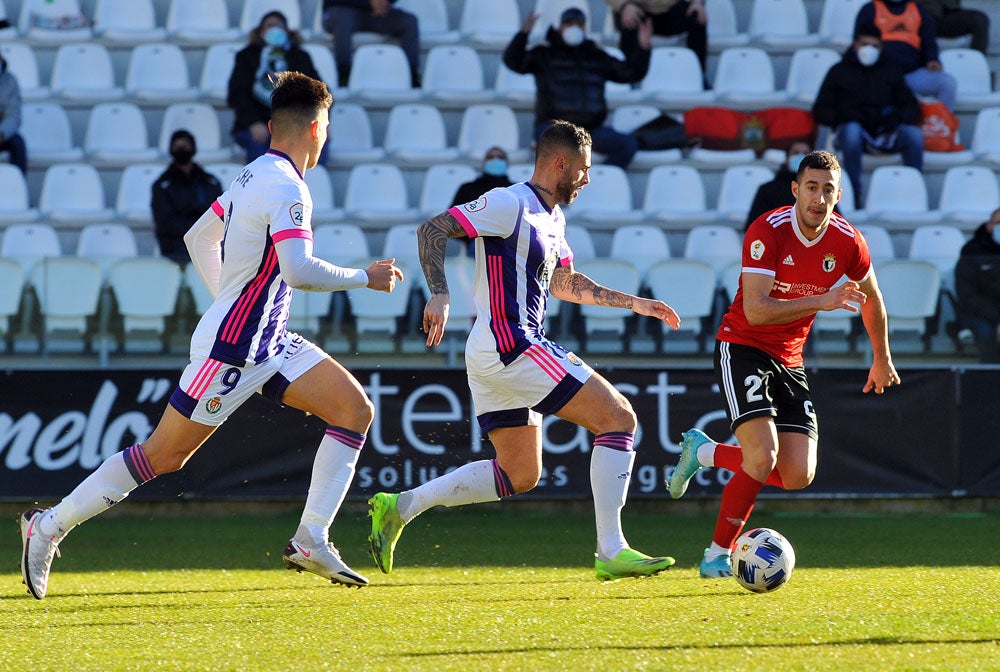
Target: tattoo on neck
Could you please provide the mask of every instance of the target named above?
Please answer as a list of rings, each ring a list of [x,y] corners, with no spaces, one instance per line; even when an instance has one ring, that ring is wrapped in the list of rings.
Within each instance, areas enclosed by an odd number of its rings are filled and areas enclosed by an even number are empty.
[[[536,182],[531,182],[530,185],[539,191],[547,194],[554,197],[554,192]]]

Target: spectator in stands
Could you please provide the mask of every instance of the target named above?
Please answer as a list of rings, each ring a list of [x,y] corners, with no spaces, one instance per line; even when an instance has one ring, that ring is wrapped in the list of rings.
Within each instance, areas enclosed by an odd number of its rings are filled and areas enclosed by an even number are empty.
[[[782,206],[795,204],[795,197],[792,192],[791,183],[796,180],[798,167],[804,156],[812,151],[812,147],[804,141],[795,141],[786,149],[786,160],[776,171],[774,179],[761,185],[757,190],[745,223],[745,228],[761,215]]]
[[[20,169],[22,173],[27,174],[27,154],[25,142],[18,132],[21,124],[21,99],[18,81],[8,69],[6,60],[0,54],[0,151],[5,151],[9,153],[11,163]]]
[[[179,263],[190,263],[190,257],[183,238],[190,228],[223,192],[220,182],[216,177],[208,173],[193,160],[196,153],[195,137],[187,130],[179,129],[171,137],[169,148],[172,161],[164,172],[153,183],[151,204],[156,238],[162,255]]]
[[[707,73],[707,16],[703,0],[604,0],[613,13],[615,27],[620,31],[619,47],[626,56],[638,49],[638,32],[640,24],[647,18],[652,19],[654,35],[669,36],[686,33],[686,46],[696,54],[700,62],[703,73]]]
[[[934,23],[927,11],[914,0],[872,0],[860,8],[856,18],[855,28],[872,23],[882,31],[883,58],[902,69],[907,83],[916,95],[936,97],[953,112],[956,99],[957,83],[953,76],[943,71],[940,61]]]
[[[419,66],[419,19],[413,14],[394,7],[396,0],[323,0],[322,26],[333,38],[335,59],[338,71],[339,87],[347,86],[352,65],[352,36],[358,30],[388,35],[398,40],[406,56],[410,68],[412,87],[419,88],[421,84]]]
[[[647,19],[642,22],[638,31],[638,48],[623,61],[610,55],[594,42],[585,38],[586,18],[582,10],[571,6],[562,13],[558,29],[550,27],[546,36],[548,44],[527,49],[527,40],[539,15],[530,12],[521,29],[507,46],[503,56],[503,63],[514,72],[534,75],[537,89],[535,111],[535,140],[539,138],[553,120],[564,120],[585,128],[592,135],[593,151],[606,155],[606,163],[626,168],[638,149],[638,140],[631,134],[618,132],[605,122],[608,115],[608,107],[604,92],[606,82],[632,83],[640,81],[648,71],[651,52],[652,21]]]
[[[314,79],[321,79],[308,53],[300,47],[303,38],[295,31],[289,30],[286,16],[280,11],[271,11],[264,15],[259,24],[248,36],[248,45],[236,54],[234,67],[229,81],[227,103],[235,113],[232,135],[234,142],[246,150],[246,163],[251,162],[266,152],[270,143],[270,134],[267,123],[270,118],[270,96],[273,89],[269,75],[284,71],[297,71]],[[326,150],[326,146],[320,158],[320,164],[325,164]]]
[[[861,180],[863,152],[900,152],[905,165],[923,169],[923,136],[919,125],[922,117],[920,105],[899,68],[881,56],[882,42],[880,29],[873,24],[862,24],[856,27],[852,45],[844,54],[843,59],[830,68],[818,92],[812,111],[816,123],[831,127],[836,133],[835,141],[843,157],[843,167],[851,182],[855,197],[855,207],[862,208],[864,201]]]
[[[985,56],[988,52],[990,28],[990,20],[987,14],[979,10],[961,9],[961,0],[921,0],[922,6],[933,19],[937,36],[950,38],[971,35],[971,48],[981,51]]]
[[[990,219],[977,228],[972,238],[963,246],[955,270],[955,286],[960,308],[961,324],[973,332],[983,362],[1000,363],[1000,273],[1000,208],[991,213]]]
[[[494,188],[511,186],[512,182],[507,174],[508,164],[507,154],[501,147],[495,146],[488,149],[484,157],[482,174],[474,180],[462,184],[457,190],[453,200],[452,206],[464,204],[478,199],[481,195]]]

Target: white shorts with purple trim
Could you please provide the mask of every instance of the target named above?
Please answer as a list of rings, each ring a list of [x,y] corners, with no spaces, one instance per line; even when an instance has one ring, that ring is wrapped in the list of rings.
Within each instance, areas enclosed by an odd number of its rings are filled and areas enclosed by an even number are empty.
[[[550,341],[535,342],[519,357],[499,371],[488,374],[480,374],[470,371],[468,377],[474,409],[483,432],[487,433],[493,429],[528,425],[539,426],[544,416],[556,413],[574,396],[593,373],[591,367],[573,353]]]
[[[328,356],[316,345],[296,334],[288,332],[283,340],[279,354],[259,364],[243,367],[226,364],[210,358],[194,358],[182,373],[179,384],[170,399],[170,404],[181,414],[198,423],[211,426],[219,426],[254,393],[259,393],[279,403],[287,386]]]

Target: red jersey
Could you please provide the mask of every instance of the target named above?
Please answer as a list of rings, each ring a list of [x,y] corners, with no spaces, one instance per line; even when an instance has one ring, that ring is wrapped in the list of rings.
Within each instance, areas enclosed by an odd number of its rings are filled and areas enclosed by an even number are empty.
[[[780,299],[795,299],[824,293],[839,283],[843,275],[858,282],[865,280],[871,271],[871,261],[867,243],[861,233],[842,217],[833,212],[828,225],[819,237],[810,241],[800,232],[794,205],[779,208],[758,217],[747,230],[742,249],[742,273],[761,273],[775,278],[769,297]],[[742,279],[738,291],[720,326],[717,336],[718,340],[755,347],[767,353],[788,367],[803,366],[802,351],[815,316],[811,315],[785,323],[753,326],[749,324],[743,309]]]

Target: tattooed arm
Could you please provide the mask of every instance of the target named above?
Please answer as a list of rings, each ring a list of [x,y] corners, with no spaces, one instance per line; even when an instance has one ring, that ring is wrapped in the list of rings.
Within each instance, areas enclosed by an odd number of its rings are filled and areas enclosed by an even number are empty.
[[[647,299],[599,285],[587,276],[574,270],[573,264],[563,267],[559,267],[554,270],[549,287],[550,293],[558,299],[574,303],[629,309],[639,314],[653,317],[662,321],[675,330],[679,327],[680,319],[671,307],[659,300]]]
[[[445,211],[420,225],[417,230],[418,250],[421,265],[431,296],[425,307],[423,319],[423,328],[427,335],[426,345],[430,348],[441,343],[450,308],[449,290],[445,274],[445,255],[448,238],[466,237],[466,233],[455,217]]]

